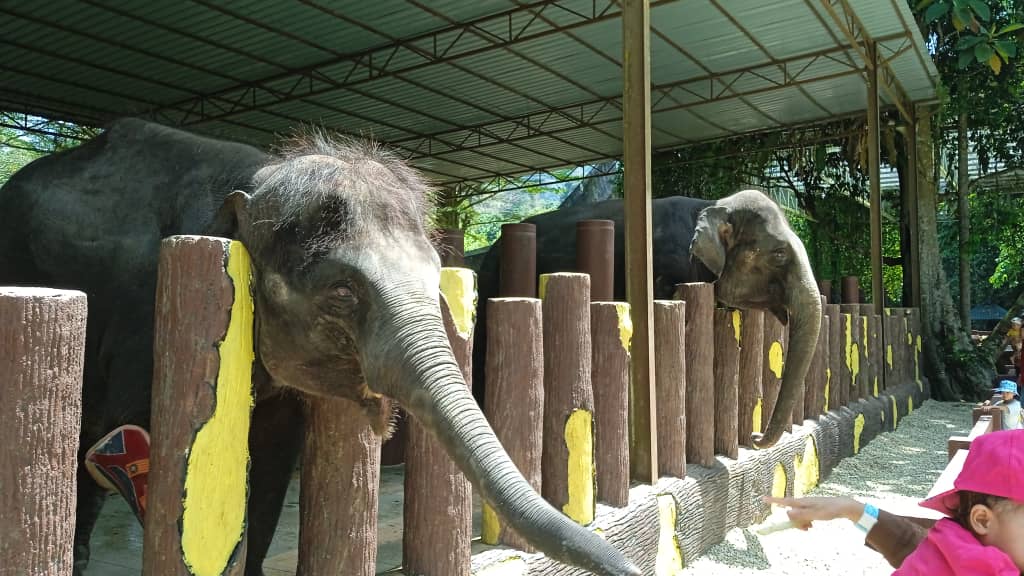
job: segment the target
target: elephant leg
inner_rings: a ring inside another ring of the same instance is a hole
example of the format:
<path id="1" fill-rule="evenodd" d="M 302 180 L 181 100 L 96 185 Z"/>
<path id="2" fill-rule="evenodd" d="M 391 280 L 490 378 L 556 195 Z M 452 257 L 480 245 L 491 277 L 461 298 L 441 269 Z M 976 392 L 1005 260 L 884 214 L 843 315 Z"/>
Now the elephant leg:
<path id="1" fill-rule="evenodd" d="M 77 469 L 77 493 L 74 544 L 74 561 L 73 576 L 82 576 L 88 564 L 90 557 L 90 540 L 93 529 L 101 511 L 106 497 L 104 491 L 92 478 L 81 463 L 81 457 Z"/>
<path id="2" fill-rule="evenodd" d="M 250 433 L 250 457 L 251 455 L 246 566 L 246 576 L 262 576 L 262 565 L 274 536 L 291 476 L 300 453 L 304 434 L 304 421 L 302 400 L 295 394 L 287 392 L 259 401 L 254 408 Z"/>

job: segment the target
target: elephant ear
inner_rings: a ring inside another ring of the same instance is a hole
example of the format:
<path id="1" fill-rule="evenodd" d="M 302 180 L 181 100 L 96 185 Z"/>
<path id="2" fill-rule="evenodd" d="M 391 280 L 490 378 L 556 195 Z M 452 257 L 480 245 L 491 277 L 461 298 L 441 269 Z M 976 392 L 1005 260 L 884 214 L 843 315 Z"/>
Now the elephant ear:
<path id="1" fill-rule="evenodd" d="M 236 190 L 229 194 L 224 200 L 213 220 L 206 231 L 206 235 L 235 239 L 238 235 L 239 221 L 246 212 L 250 196 L 245 192 Z"/>
<path id="2" fill-rule="evenodd" d="M 722 206 L 714 205 L 705 208 L 699 213 L 694 235 L 690 247 L 690 254 L 700 259 L 710 271 L 717 276 L 721 276 L 725 265 L 727 248 L 732 245 L 732 226 L 728 221 L 728 209 Z"/>

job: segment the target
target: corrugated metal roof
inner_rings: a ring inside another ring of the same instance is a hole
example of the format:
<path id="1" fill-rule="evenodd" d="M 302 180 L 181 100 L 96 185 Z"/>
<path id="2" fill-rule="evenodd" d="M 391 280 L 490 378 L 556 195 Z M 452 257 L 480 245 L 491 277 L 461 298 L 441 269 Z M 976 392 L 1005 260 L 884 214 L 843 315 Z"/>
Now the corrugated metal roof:
<path id="1" fill-rule="evenodd" d="M 614 0 L 414 0 L 266 2 L 262 0 L 125 3 L 114 0 L 61 0 L 47 3 L 5 3 L 0 6 L 0 108 L 96 125 L 126 113 L 263 146 L 304 120 L 384 140 L 424 170 L 440 185 L 577 164 L 621 156 L 621 20 Z M 905 0 L 651 0 L 652 143 L 658 149 L 826 119 L 866 109 L 863 48 L 873 40 L 897 82 L 880 97 L 889 106 L 895 93 L 908 102 L 933 99 L 937 75 Z"/>

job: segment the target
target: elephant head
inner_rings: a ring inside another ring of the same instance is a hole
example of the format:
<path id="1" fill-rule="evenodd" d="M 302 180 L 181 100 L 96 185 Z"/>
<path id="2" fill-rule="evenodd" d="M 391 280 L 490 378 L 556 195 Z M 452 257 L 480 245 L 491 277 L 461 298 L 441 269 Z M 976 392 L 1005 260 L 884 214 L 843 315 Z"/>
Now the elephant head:
<path id="1" fill-rule="evenodd" d="M 608 576 L 639 575 L 637 568 L 603 539 L 565 517 L 536 494 L 504 451 L 464 382 L 445 333 L 439 299 L 440 262 L 427 237 L 428 189 L 415 172 L 378 147 L 352 142 L 335 142 L 315 133 L 256 173 L 251 194 L 233 192 L 225 201 L 214 228 L 233 229 L 251 253 L 254 275 L 253 289 L 257 322 L 257 357 L 276 385 L 291 387 L 313 394 L 348 398 L 362 407 L 377 434 L 387 435 L 392 421 L 391 399 L 403 405 L 442 445 L 480 493 L 517 532 L 550 557 Z"/>
<path id="2" fill-rule="evenodd" d="M 817 344 L 822 312 L 819 293 L 804 246 L 789 226 L 783 213 L 772 200 L 758 190 L 745 190 L 722 199 L 701 211 L 689 251 L 718 276 L 715 286 L 716 298 L 726 306 L 743 309 L 767 309 L 790 329 L 782 383 L 777 402 L 764 434 L 754 434 L 753 443 L 757 448 L 766 448 L 775 444 L 789 425 L 792 409 L 795 404 Z"/>

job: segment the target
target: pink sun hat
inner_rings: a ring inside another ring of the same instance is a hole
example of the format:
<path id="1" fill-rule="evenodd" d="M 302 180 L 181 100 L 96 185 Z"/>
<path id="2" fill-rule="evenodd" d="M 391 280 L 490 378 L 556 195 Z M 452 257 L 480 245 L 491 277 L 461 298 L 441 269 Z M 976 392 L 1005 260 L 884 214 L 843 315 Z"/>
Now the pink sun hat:
<path id="1" fill-rule="evenodd" d="M 1007 498 L 1014 501 L 1024 503 L 1024 429 L 991 432 L 977 437 L 973 441 L 961 469 L 953 482 L 953 487 L 920 502 L 920 506 L 938 511 L 950 516 L 955 516 L 959 507 L 959 491 L 969 491 Z"/>

